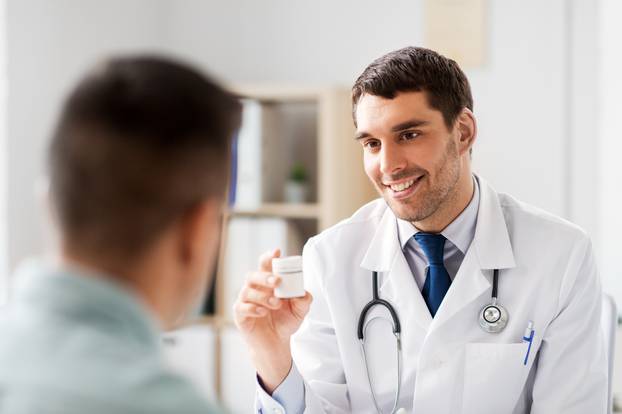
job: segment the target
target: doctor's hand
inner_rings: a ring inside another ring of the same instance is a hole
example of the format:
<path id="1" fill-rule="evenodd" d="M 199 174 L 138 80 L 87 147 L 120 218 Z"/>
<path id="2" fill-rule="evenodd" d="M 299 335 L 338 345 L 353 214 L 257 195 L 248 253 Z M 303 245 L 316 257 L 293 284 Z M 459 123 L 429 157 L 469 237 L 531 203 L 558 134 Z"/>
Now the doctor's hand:
<path id="1" fill-rule="evenodd" d="M 311 294 L 307 292 L 303 298 L 281 299 L 274 296 L 274 289 L 281 281 L 279 277 L 272 274 L 272 259 L 280 256 L 280 250 L 277 249 L 263 254 L 259 260 L 259 271 L 249 274 L 245 283 L 239 294 L 234 307 L 234 319 L 248 346 L 257 371 L 267 392 L 272 393 L 288 374 L 292 364 L 290 345 L 290 337 L 300 326 L 309 309 L 312 299 Z"/>

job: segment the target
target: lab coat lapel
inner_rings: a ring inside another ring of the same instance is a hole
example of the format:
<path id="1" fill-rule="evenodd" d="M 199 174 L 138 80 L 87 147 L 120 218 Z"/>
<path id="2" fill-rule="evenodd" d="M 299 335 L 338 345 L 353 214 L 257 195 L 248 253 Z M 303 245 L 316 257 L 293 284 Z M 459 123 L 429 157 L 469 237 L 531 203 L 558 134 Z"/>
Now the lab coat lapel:
<path id="1" fill-rule="evenodd" d="M 432 320 L 430 313 L 422 297 L 409 266 L 400 247 L 397 226 L 396 218 L 391 209 L 387 207 L 370 244 L 360 266 L 370 271 L 379 271 L 380 281 L 380 297 L 390 302 L 394 307 L 402 323 L 403 331 L 413 328 L 407 322 L 412 320 L 427 332 Z"/>
<path id="2" fill-rule="evenodd" d="M 436 329 L 455 315 L 463 308 L 476 299 L 485 292 L 490 290 L 492 269 L 505 269 L 515 267 L 515 262 L 507 227 L 497 194 L 485 181 L 477 177 L 480 187 L 480 201 L 474 238 L 458 272 L 439 309 L 432 323 L 432 329 Z"/>

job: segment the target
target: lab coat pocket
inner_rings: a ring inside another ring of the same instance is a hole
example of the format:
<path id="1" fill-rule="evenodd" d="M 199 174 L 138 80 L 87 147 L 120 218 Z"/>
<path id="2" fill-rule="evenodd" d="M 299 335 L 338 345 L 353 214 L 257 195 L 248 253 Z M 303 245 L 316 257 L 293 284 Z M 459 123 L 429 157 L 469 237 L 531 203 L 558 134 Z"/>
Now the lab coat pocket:
<path id="1" fill-rule="evenodd" d="M 500 344 L 496 343 L 473 343 L 466 344 L 463 398 L 463 413 L 496 414 L 511 413 L 523 388 L 530 367 L 524 365 L 524 359 L 528 344 L 523 343 Z"/>

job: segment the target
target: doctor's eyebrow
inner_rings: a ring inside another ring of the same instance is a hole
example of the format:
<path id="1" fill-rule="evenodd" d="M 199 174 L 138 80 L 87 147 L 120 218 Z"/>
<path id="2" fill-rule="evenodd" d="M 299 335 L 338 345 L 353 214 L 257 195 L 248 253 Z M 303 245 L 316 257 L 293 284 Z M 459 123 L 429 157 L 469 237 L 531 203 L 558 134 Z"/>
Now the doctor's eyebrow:
<path id="1" fill-rule="evenodd" d="M 416 119 L 410 119 L 412 120 L 405 121 L 391 127 L 391 132 L 398 132 L 410 129 L 411 128 L 419 127 L 428 125 L 430 122 Z M 356 133 L 354 139 L 357 141 L 372 136 L 368 132 L 362 131 Z"/>
<path id="2" fill-rule="evenodd" d="M 363 132 L 357 132 L 355 135 L 354 139 L 357 141 L 368 137 L 372 135 L 366 132 L 362 131 Z"/>
<path id="3" fill-rule="evenodd" d="M 406 130 L 412 128 L 424 126 L 430 123 L 427 121 L 419 120 L 415 119 L 411 119 L 411 120 L 406 121 L 396 125 L 391 128 L 392 133 L 393 132 L 398 132 Z"/>

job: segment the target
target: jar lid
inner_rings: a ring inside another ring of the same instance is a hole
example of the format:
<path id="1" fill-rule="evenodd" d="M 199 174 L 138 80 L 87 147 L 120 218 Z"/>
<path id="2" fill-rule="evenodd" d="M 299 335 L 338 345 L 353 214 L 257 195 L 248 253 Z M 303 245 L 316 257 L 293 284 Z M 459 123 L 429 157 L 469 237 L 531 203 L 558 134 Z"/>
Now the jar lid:
<path id="1" fill-rule="evenodd" d="M 288 256 L 290 257 L 278 258 L 272 258 L 272 265 L 273 273 L 288 272 L 298 272 L 302 271 L 302 256 Z"/>

